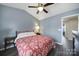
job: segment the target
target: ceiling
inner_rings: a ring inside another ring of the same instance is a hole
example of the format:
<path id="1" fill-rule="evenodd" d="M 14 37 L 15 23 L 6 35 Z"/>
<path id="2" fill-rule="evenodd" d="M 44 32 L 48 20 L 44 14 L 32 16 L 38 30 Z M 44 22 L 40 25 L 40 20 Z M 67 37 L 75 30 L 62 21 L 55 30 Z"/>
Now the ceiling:
<path id="1" fill-rule="evenodd" d="M 18 8 L 24 10 L 36 18 L 40 20 L 42 20 L 49 17 L 59 14 L 65 12 L 79 8 L 79 4 L 77 3 L 56 3 L 49 6 L 45 8 L 48 12 L 47 14 L 44 12 L 43 11 L 38 14 L 36 14 L 37 9 L 33 8 L 35 9 L 31 8 L 28 8 L 29 5 L 33 5 L 36 6 L 38 4 L 36 3 L 2 3 L 2 5 L 5 5 L 11 7 Z M 43 4 L 45 4 L 44 2 Z"/>

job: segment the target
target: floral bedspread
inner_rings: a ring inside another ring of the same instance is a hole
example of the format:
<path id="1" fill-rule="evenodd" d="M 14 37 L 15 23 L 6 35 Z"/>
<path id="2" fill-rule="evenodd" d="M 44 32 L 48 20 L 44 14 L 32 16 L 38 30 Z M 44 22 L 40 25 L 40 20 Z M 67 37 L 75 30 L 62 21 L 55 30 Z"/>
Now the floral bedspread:
<path id="1" fill-rule="evenodd" d="M 54 48 L 54 44 L 53 40 L 49 37 L 41 35 L 33 35 L 35 36 L 31 36 L 20 38 L 16 41 L 16 45 L 18 52 L 19 56 L 46 56 L 51 49 Z"/>

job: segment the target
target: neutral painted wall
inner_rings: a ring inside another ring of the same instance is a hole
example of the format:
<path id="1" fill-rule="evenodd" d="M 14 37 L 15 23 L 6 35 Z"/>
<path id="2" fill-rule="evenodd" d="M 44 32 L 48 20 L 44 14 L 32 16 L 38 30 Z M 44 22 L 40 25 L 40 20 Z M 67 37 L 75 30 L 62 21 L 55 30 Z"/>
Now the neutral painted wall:
<path id="1" fill-rule="evenodd" d="M 8 7 L 6 6 L 0 5 L 0 47 L 3 47 L 3 42 L 5 37 L 8 36 L 15 36 L 16 29 L 17 30 L 28 30 L 32 31 L 34 26 L 35 20 L 35 18 L 28 14 L 26 11 L 17 9 L 15 8 Z"/>
<path id="2" fill-rule="evenodd" d="M 56 15 L 48 18 L 40 21 L 41 29 L 41 31 L 42 33 L 51 37 L 54 38 L 55 41 L 59 43 L 60 43 L 62 39 L 61 36 L 61 30 L 60 32 L 61 26 L 61 18 L 65 16 L 76 14 L 79 14 L 79 9 L 75 9 L 75 10 L 70 11 Z M 72 7 L 73 7 L 73 6 L 72 5 Z M 63 8 L 64 8 L 64 7 L 63 6 Z"/>

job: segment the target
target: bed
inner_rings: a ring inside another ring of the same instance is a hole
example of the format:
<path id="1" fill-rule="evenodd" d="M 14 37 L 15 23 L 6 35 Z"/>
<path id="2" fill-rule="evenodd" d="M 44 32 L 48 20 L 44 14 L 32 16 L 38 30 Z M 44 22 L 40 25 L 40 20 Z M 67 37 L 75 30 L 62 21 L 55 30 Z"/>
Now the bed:
<path id="1" fill-rule="evenodd" d="M 16 37 L 15 41 L 18 52 L 18 55 L 21 56 L 45 56 L 49 53 L 51 49 L 55 48 L 55 45 L 53 40 L 52 39 L 52 38 L 42 35 L 37 35 L 33 32 L 21 32 L 23 31 L 19 32 L 17 35 L 17 39 Z"/>

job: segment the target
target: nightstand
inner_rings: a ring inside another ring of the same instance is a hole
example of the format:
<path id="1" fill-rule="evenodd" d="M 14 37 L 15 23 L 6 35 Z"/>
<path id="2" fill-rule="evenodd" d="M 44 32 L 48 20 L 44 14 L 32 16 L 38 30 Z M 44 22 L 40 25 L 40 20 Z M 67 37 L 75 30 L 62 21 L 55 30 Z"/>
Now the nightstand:
<path id="1" fill-rule="evenodd" d="M 4 47 L 6 52 L 7 47 L 11 47 L 9 46 L 14 45 L 15 48 L 15 43 L 14 42 L 16 37 L 5 37 L 5 46 Z"/>

